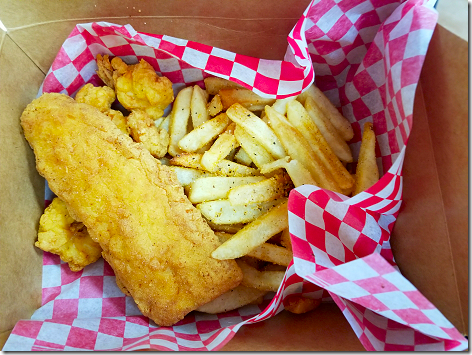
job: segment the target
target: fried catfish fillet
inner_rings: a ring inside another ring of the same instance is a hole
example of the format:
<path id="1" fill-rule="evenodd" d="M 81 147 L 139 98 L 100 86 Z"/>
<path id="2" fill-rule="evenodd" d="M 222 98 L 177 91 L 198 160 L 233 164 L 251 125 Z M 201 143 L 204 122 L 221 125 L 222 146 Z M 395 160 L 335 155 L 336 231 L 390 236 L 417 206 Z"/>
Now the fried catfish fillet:
<path id="1" fill-rule="evenodd" d="M 29 104 L 20 119 L 26 139 L 35 152 L 37 170 L 47 181 L 52 191 L 65 202 L 72 217 L 85 225 L 92 239 L 100 244 L 103 250 L 102 255 L 111 266 L 122 285 L 132 296 L 142 313 L 162 326 L 170 326 L 183 318 L 186 314 L 238 285 L 242 279 L 242 273 L 234 260 L 220 261 L 212 258 L 211 254 L 219 245 L 218 239 L 200 214 L 187 198 L 173 171 L 161 164 L 142 146 L 123 133 L 98 109 L 86 104 L 82 104 L 63 94 L 48 93 L 43 95 Z"/>
<path id="2" fill-rule="evenodd" d="M 98 260 L 101 256 L 102 249 L 99 244 L 92 240 L 87 231 L 86 227 L 80 222 L 75 221 L 70 215 L 64 202 L 56 197 L 46 209 L 40 219 L 38 234 L 38 239 L 34 245 L 45 251 L 59 255 L 62 260 L 68 263 L 69 267 L 72 271 L 80 271 L 86 266 Z"/>
<path id="3" fill-rule="evenodd" d="M 108 55 L 97 55 L 97 64 L 98 68 L 97 73 L 104 83 L 115 90 L 118 100 L 127 110 L 131 111 L 139 109 L 145 111 L 154 120 L 162 117 L 165 108 L 173 101 L 174 97 L 172 86 L 172 82 L 165 76 L 158 76 L 154 69 L 149 63 L 142 59 L 139 63 L 132 65 L 127 65 L 120 57 L 115 57 L 110 61 Z"/>

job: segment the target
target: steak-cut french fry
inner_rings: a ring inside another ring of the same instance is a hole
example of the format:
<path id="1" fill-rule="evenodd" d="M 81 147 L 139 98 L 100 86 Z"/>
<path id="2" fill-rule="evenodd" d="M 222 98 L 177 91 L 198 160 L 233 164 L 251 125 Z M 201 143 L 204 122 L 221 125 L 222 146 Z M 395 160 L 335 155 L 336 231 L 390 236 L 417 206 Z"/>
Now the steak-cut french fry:
<path id="1" fill-rule="evenodd" d="M 267 124 L 258 117 L 238 103 L 236 103 L 229 108 L 226 112 L 229 118 L 244 128 L 244 130 L 252 136 L 256 140 L 276 159 L 285 157 L 287 155 L 283 146 L 276 135 Z"/>
<path id="2" fill-rule="evenodd" d="M 179 148 L 186 152 L 194 152 L 200 148 L 201 148 L 216 138 L 219 134 L 223 132 L 230 122 L 229 117 L 224 113 L 222 113 L 217 116 L 203 123 L 199 126 L 195 128 L 183 137 L 178 143 Z"/>
<path id="3" fill-rule="evenodd" d="M 316 185 L 316 182 L 310 173 L 298 160 L 293 159 L 291 160 L 288 156 L 282 159 L 279 159 L 273 162 L 265 164 L 261 167 L 260 172 L 265 175 L 269 173 L 278 169 L 284 168 L 287 172 L 291 179 L 295 188 L 305 184 Z"/>
<path id="4" fill-rule="evenodd" d="M 198 204 L 196 206 L 205 218 L 213 223 L 222 224 L 245 223 L 251 222 L 265 213 L 270 209 L 280 203 L 280 200 L 276 200 L 272 201 L 254 204 L 246 205 L 232 206 L 227 198 L 221 200 L 209 201 Z"/>
<path id="5" fill-rule="evenodd" d="M 241 184 L 231 189 L 228 194 L 228 199 L 232 205 L 243 205 L 274 200 L 283 196 L 289 191 L 292 186 L 291 182 L 287 174 L 278 174 L 270 178 L 265 179 L 261 181 L 245 184 Z"/>
<path id="6" fill-rule="evenodd" d="M 277 205 L 240 230 L 230 239 L 213 251 L 212 257 L 221 260 L 238 258 L 245 255 L 258 246 L 264 243 L 276 234 L 288 227 L 288 221 L 287 202 L 285 198 L 285 201 Z"/>
<path id="7" fill-rule="evenodd" d="M 234 157 L 234 160 L 239 163 L 242 164 L 247 165 L 247 166 L 251 165 L 252 161 L 250 157 L 245 150 L 241 147 L 240 147 Z"/>
<path id="8" fill-rule="evenodd" d="M 313 310 L 318 307 L 321 303 L 321 299 L 313 299 L 305 297 L 301 295 L 295 294 L 291 294 L 286 297 L 283 302 L 285 309 L 295 314 L 302 314 Z"/>
<path id="9" fill-rule="evenodd" d="M 176 97 L 174 101 L 172 110 L 170 114 L 171 120 L 170 118 L 169 129 L 170 141 L 168 151 L 170 155 L 174 156 L 182 152 L 182 151 L 178 145 L 179 141 L 187 134 L 187 129 L 188 123 L 190 116 L 190 104 L 193 91 L 193 87 L 186 87 L 179 92 Z"/>
<path id="10" fill-rule="evenodd" d="M 319 88 L 312 84 L 307 90 L 298 96 L 298 100 L 303 104 L 304 104 L 307 97 L 312 97 L 318 105 L 321 110 L 331 122 L 345 141 L 349 141 L 353 138 L 354 134 L 353 129 L 350 123 L 338 110 L 325 95 Z"/>
<path id="11" fill-rule="evenodd" d="M 241 126 L 237 125 L 235 130 L 234 135 L 239 144 L 244 150 L 247 154 L 251 162 L 253 162 L 259 168 L 263 165 L 274 160 L 271 154 L 254 138 Z"/>
<path id="12" fill-rule="evenodd" d="M 227 89 L 221 89 L 218 93 L 221 99 L 224 111 L 226 110 L 231 106 L 236 103 L 238 103 L 247 109 L 251 111 L 260 111 L 264 109 L 265 105 L 272 105 L 275 101 L 275 99 L 265 98 L 262 97 L 250 90 L 245 88 L 229 88 Z"/>
<path id="13" fill-rule="evenodd" d="M 353 161 L 351 150 L 346 142 L 341 136 L 331 122 L 319 108 L 315 100 L 311 97 L 307 97 L 305 104 L 305 108 L 311 118 L 314 122 L 332 150 L 341 161 L 347 163 Z"/>
<path id="14" fill-rule="evenodd" d="M 266 294 L 266 291 L 256 289 L 240 285 L 235 288 L 221 295 L 217 298 L 210 302 L 196 309 L 198 311 L 211 314 L 215 314 L 227 312 L 241 307 L 250 304 L 254 302 Z"/>
<path id="15" fill-rule="evenodd" d="M 236 139 L 234 135 L 230 133 L 223 132 L 216 140 L 210 148 L 205 152 L 203 154 L 201 161 L 202 166 L 209 171 L 213 171 L 216 167 L 218 163 L 228 155 L 231 151 L 237 147 L 237 143 Z"/>
<path id="16" fill-rule="evenodd" d="M 241 260 L 236 260 L 243 273 L 243 279 L 241 285 L 248 287 L 255 288 L 264 291 L 271 291 L 276 292 L 278 289 L 283 279 L 285 272 L 283 271 L 259 271 Z"/>
<path id="17" fill-rule="evenodd" d="M 297 101 L 292 101 L 287 104 L 287 117 L 289 122 L 304 136 L 319 159 L 331 175 L 342 190 L 346 190 L 352 188 L 354 180 L 342 163 L 333 152 L 316 125 L 311 119 L 308 113 L 301 103 Z"/>
<path id="18" fill-rule="evenodd" d="M 248 253 L 247 256 L 255 258 L 261 260 L 284 266 L 288 266 L 293 257 L 291 250 L 274 244 L 268 243 L 263 243 Z M 232 237 L 232 234 L 219 232 L 215 232 L 219 239 L 221 243 L 225 242 Z"/>
<path id="19" fill-rule="evenodd" d="M 213 117 L 215 116 L 222 111 L 223 111 L 223 107 L 220 96 L 217 94 L 213 96 L 212 100 L 208 103 L 207 108 L 208 114 Z"/>
<path id="20" fill-rule="evenodd" d="M 207 110 L 207 95 L 204 90 L 201 89 L 199 85 L 195 85 L 193 89 L 191 100 L 191 116 L 194 129 L 199 126 L 205 122 L 209 119 L 209 114 Z"/>
<path id="21" fill-rule="evenodd" d="M 216 176 L 214 177 L 205 177 L 197 179 L 190 184 L 188 199 L 194 204 L 202 202 L 227 198 L 229 191 L 233 188 L 245 184 L 257 182 L 263 180 L 264 176 L 236 177 Z"/>
<path id="22" fill-rule="evenodd" d="M 309 171 L 316 183 L 316 185 L 329 190 L 342 193 L 341 189 L 332 176 L 320 160 L 308 142 L 300 132 L 282 115 L 269 106 L 266 106 L 266 112 L 269 118 L 269 124 L 281 141 L 291 158 L 298 161 Z"/>
<path id="23" fill-rule="evenodd" d="M 217 163 L 216 168 L 212 171 L 215 175 L 232 176 L 255 176 L 260 174 L 256 169 L 240 164 L 234 162 L 229 160 L 223 159 Z M 169 161 L 170 164 L 184 167 L 198 169 L 203 170 L 207 170 L 201 165 L 201 161 L 203 154 L 193 153 L 187 153 L 176 156 Z"/>
<path id="24" fill-rule="evenodd" d="M 232 81 L 228 80 L 218 77 L 208 77 L 204 79 L 205 87 L 205 88 L 209 95 L 216 95 L 221 89 L 232 88 L 242 88 L 242 86 Z"/>
<path id="25" fill-rule="evenodd" d="M 208 177 L 213 175 L 212 174 L 208 172 L 205 171 L 192 168 L 188 168 L 177 166 L 169 166 L 170 169 L 175 172 L 178 180 L 181 185 L 185 187 L 185 186 L 189 185 L 194 181 L 200 178 L 208 176 Z"/>
<path id="26" fill-rule="evenodd" d="M 365 122 L 364 127 L 356 172 L 356 182 L 353 196 L 369 188 L 379 180 L 379 172 L 376 160 L 375 151 L 375 144 L 376 140 L 374 131 L 373 130 L 373 124 L 370 122 Z"/>

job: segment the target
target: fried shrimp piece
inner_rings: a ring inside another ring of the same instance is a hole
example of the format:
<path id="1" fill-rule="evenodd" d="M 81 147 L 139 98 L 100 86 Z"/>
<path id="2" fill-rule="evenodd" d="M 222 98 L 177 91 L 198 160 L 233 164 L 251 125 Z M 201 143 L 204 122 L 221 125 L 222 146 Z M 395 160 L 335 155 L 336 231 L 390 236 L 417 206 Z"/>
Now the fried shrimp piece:
<path id="1" fill-rule="evenodd" d="M 126 119 L 121 111 L 111 109 L 111 106 L 116 98 L 114 90 L 107 86 L 96 87 L 89 83 L 83 86 L 76 94 L 75 99 L 78 102 L 88 104 L 97 108 L 108 116 L 124 134 L 130 134 L 130 131 L 127 125 Z"/>
<path id="2" fill-rule="evenodd" d="M 154 122 L 145 111 L 139 110 L 134 110 L 127 118 L 127 122 L 132 138 L 137 142 L 141 142 L 155 158 L 160 158 L 166 155 L 170 139 L 168 132 L 164 129 L 159 129 L 155 126 Z"/>
<path id="3" fill-rule="evenodd" d="M 130 129 L 128 126 L 126 118 L 121 111 L 111 109 L 105 112 L 105 113 L 115 124 L 122 132 L 128 135 L 130 134 Z"/>
<path id="4" fill-rule="evenodd" d="M 158 76 L 154 69 L 149 63 L 142 59 L 139 63 L 132 65 L 128 65 L 118 57 L 114 57 L 110 62 L 108 56 L 97 56 L 98 74 L 105 84 L 115 89 L 116 94 L 119 101 L 127 110 L 132 111 L 138 109 L 146 111 L 153 120 L 162 117 L 165 108 L 173 101 L 174 97 L 171 81 L 167 78 Z"/>
<path id="5" fill-rule="evenodd" d="M 96 87 L 89 83 L 83 86 L 76 94 L 75 99 L 77 102 L 84 103 L 91 105 L 98 108 L 101 112 L 105 112 L 111 109 L 111 104 L 115 101 L 116 97 L 115 93 L 113 89 L 107 86 Z"/>
<path id="6" fill-rule="evenodd" d="M 59 255 L 62 260 L 68 263 L 71 271 L 80 271 L 86 266 L 98 260 L 101 256 L 102 249 L 99 244 L 93 241 L 83 223 L 75 221 L 70 215 L 64 202 L 60 199 L 56 197 L 46 209 L 40 220 L 38 235 L 38 240 L 35 244 L 35 246 L 45 251 Z"/>
<path id="7" fill-rule="evenodd" d="M 105 84 L 106 85 L 111 88 L 114 89 L 113 71 L 113 67 L 111 65 L 108 54 L 103 56 L 99 54 L 98 54 L 96 58 L 98 68 L 97 71 L 98 76 L 100 77 Z"/>

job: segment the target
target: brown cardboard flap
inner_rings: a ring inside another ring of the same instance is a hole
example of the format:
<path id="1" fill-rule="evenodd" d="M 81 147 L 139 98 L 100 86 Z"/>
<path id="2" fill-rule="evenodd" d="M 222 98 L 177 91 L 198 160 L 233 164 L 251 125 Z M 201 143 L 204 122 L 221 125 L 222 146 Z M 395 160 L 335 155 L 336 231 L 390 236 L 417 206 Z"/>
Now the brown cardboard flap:
<path id="1" fill-rule="evenodd" d="M 423 70 L 420 86 L 416 96 L 413 127 L 408 144 L 403 171 L 404 181 L 404 203 L 396 224 L 392 238 L 392 247 L 396 259 L 404 275 L 463 333 L 468 334 L 468 132 L 467 43 L 438 25 L 433 36 Z"/>
<path id="2" fill-rule="evenodd" d="M 366 351 L 362 345 L 344 316 L 336 304 L 328 303 L 320 306 L 312 312 L 298 315 L 285 311 L 265 321 L 249 325 L 245 325 L 239 329 L 234 338 L 223 347 L 220 351 L 348 351 Z"/>
<path id="3" fill-rule="evenodd" d="M 24 138 L 18 120 L 25 106 L 36 96 L 38 88 L 44 78 L 43 74 L 7 35 L 3 39 L 0 58 L 0 81 L 2 85 L 2 92 L 0 96 L 0 179 L 2 186 L 0 193 L 1 206 L 0 215 L 0 259 L 2 263 L 0 270 L 0 334 L 12 328 L 18 319 L 29 317 L 39 307 L 41 299 L 41 277 L 42 253 L 34 247 L 39 219 L 44 206 L 44 180 L 36 172 L 33 152 Z"/>
<path id="4" fill-rule="evenodd" d="M 459 324 L 458 329 L 468 334 L 468 203 L 468 183 L 469 179 L 468 162 L 469 155 L 468 114 L 468 97 L 469 93 L 468 84 L 468 43 L 439 25 L 433 36 L 429 51 L 434 54 L 427 56 L 424 66 L 422 78 L 423 89 L 435 161 L 437 169 L 439 185 L 443 202 L 449 240 L 453 262 L 453 270 L 457 283 L 457 290 L 459 295 L 463 326 Z"/>
<path id="5" fill-rule="evenodd" d="M 104 18 L 94 19 L 84 19 L 80 22 L 73 20 L 39 24 L 19 29 L 10 30 L 10 36 L 36 64 L 42 71 L 46 73 L 64 41 L 74 28 L 76 24 L 95 21 L 105 21 L 122 25 L 131 24 L 135 30 L 139 31 L 170 35 L 211 45 L 241 54 L 258 57 L 261 53 L 260 48 L 265 46 L 264 59 L 283 59 L 287 46 L 286 38 L 297 19 L 286 19 L 278 20 L 276 27 L 272 20 L 263 19 L 259 20 L 242 20 L 232 19 L 229 27 L 226 19 L 187 19 L 183 23 L 182 19 L 162 18 L 157 19 L 149 18 Z"/>
<path id="6" fill-rule="evenodd" d="M 224 28 L 231 28 L 231 23 L 235 20 L 257 21 L 267 19 L 272 20 L 273 25 L 277 25 L 278 20 L 288 19 L 297 21 L 310 2 L 309 0 L 265 1 L 237 0 L 223 2 L 219 0 L 205 0 L 193 2 L 178 0 L 174 1 L 160 0 L 144 0 L 140 1 L 126 0 L 109 2 L 109 1 L 84 0 L 78 1 L 50 0 L 46 1 L 36 0 L 29 1 L 27 6 L 18 2 L 6 0 L 0 0 L 1 21 L 9 30 L 26 27 L 37 24 L 69 20 L 77 22 L 75 23 L 87 22 L 91 19 L 96 19 L 101 21 L 108 20 L 113 23 L 113 18 L 124 19 L 140 18 L 144 20 L 150 17 L 158 19 L 171 19 L 176 20 L 171 33 L 164 33 L 170 35 L 177 33 L 182 33 L 182 24 L 191 19 L 197 19 L 204 22 L 210 19 L 217 19 L 226 20 Z"/>

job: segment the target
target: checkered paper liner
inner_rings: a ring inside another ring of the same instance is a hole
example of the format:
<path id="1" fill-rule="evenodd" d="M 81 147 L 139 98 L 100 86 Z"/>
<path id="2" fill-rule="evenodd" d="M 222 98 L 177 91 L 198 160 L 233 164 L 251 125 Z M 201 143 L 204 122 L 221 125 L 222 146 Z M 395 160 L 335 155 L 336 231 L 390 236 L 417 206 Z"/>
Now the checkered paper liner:
<path id="1" fill-rule="evenodd" d="M 194 312 L 172 327 L 159 327 L 140 313 L 132 299 L 123 295 L 116 285 L 113 271 L 103 259 L 74 274 L 55 254 L 43 253 L 43 304 L 29 320 L 21 320 L 15 326 L 3 350 L 137 350 L 142 349 L 175 350 L 217 350 L 229 341 L 242 325 L 266 320 L 283 310 L 285 297 L 295 294 L 336 302 L 367 350 L 464 350 L 468 342 L 398 271 L 389 244 L 390 235 L 401 204 L 402 179 L 401 170 L 407 141 L 412 125 L 413 98 L 424 58 L 437 18 L 430 1 L 412 0 L 405 1 L 381 0 L 362 1 L 320 0 L 310 4 L 288 37 L 288 48 L 284 61 L 269 61 L 240 55 L 199 43 L 166 36 L 137 32 L 130 26 L 121 26 L 102 22 L 77 25 L 61 48 L 39 92 L 60 92 L 72 95 L 85 83 L 102 84 L 96 73 L 96 54 L 119 56 L 131 64 L 143 58 L 174 83 L 176 90 L 186 85 L 201 84 L 204 77 L 214 75 L 235 81 L 264 96 L 280 98 L 300 93 L 316 78 L 316 83 L 352 123 L 355 135 L 350 144 L 356 158 L 359 150 L 363 122 L 372 121 L 377 138 L 378 163 L 383 177 L 368 190 L 351 198 L 308 185 L 293 190 L 289 198 L 289 226 L 294 252 L 294 258 L 277 293 L 268 296 L 262 305 L 250 305 L 224 314 L 212 315 Z M 46 190 L 46 201 L 52 198 L 51 192 Z"/>

